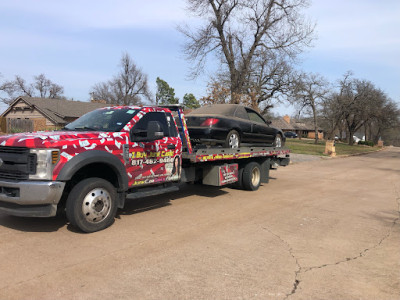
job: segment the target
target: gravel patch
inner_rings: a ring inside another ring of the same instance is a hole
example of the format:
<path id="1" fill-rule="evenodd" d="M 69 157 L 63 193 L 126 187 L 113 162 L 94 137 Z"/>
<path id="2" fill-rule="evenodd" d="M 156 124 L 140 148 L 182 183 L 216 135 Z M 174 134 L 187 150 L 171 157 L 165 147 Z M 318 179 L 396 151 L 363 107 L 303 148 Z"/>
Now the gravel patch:
<path id="1" fill-rule="evenodd" d="M 323 159 L 327 159 L 329 157 L 326 157 L 315 155 L 300 154 L 290 153 L 291 163 L 297 163 L 311 161 L 319 160 Z"/>

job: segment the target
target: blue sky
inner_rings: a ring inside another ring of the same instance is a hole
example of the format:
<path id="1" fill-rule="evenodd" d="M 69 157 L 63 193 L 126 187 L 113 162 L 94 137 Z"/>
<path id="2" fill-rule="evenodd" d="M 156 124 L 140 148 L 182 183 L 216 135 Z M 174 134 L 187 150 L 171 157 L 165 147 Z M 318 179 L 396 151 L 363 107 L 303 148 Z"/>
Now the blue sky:
<path id="1" fill-rule="evenodd" d="M 176 30 L 176 26 L 184 22 L 189 26 L 195 26 L 198 20 L 185 13 L 185 0 L 155 0 L 149 1 L 127 0 L 99 1 L 16 0 L 10 1 L 2 0 L 0 4 L 0 72 L 4 79 L 11 79 L 17 74 L 30 81 L 34 75 L 44 73 L 47 77 L 65 88 L 65 96 L 83 101 L 89 100 L 89 90 L 95 84 L 109 79 L 118 72 L 118 64 L 123 52 L 127 52 L 149 77 L 149 84 L 155 94 L 155 81 L 158 76 L 164 79 L 174 88 L 178 97 L 182 99 L 184 94 L 190 92 L 198 98 L 206 94 L 208 71 L 201 77 L 193 81 L 187 79 L 190 63 L 184 60 L 181 49 L 184 40 L 181 34 Z M 348 70 L 352 70 L 355 77 L 370 80 L 387 93 L 394 100 L 400 103 L 400 1 L 392 0 L 373 1 L 367 0 L 340 1 L 320 0 L 313 2 L 305 12 L 308 17 L 317 23 L 316 32 L 318 37 L 314 42 L 314 47 L 308 50 L 302 55 L 298 68 L 310 72 L 318 72 L 332 82 L 338 79 Z M 293 113 L 293 108 L 283 105 L 274 109 L 275 114 Z M 4 110 L 6 106 L 0 105 L 0 111 Z M 209 66 L 209 70 L 213 70 L 216 66 Z"/>

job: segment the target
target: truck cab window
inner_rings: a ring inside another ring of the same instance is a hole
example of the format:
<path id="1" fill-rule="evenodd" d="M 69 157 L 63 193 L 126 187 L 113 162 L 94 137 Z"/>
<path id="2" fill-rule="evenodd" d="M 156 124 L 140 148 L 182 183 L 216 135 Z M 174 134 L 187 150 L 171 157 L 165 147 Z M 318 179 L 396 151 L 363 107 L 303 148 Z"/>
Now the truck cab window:
<path id="1" fill-rule="evenodd" d="M 169 113 L 166 113 L 167 122 L 169 131 L 169 136 L 173 137 L 177 137 L 178 135 L 174 121 L 174 117 Z"/>
<path id="2" fill-rule="evenodd" d="M 161 125 L 165 137 L 169 137 L 170 136 L 170 132 L 167 121 L 166 116 L 164 112 L 150 112 L 145 115 L 145 116 L 141 118 L 137 124 L 132 128 L 131 133 L 134 132 L 146 132 L 148 127 L 148 123 L 151 121 L 158 121 Z"/>

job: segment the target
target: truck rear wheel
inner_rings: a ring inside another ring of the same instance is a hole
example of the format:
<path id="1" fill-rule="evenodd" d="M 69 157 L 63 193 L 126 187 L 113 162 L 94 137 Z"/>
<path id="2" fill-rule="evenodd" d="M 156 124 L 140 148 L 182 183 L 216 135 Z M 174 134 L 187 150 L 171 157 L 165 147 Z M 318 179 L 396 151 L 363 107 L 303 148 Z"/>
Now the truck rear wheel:
<path id="1" fill-rule="evenodd" d="M 117 202 L 116 204 L 117 195 L 115 187 L 109 182 L 100 178 L 89 178 L 83 180 L 73 187 L 68 197 L 66 205 L 66 214 L 70 224 L 85 232 L 95 232 L 109 227 L 114 221 L 117 209 Z"/>
<path id="2" fill-rule="evenodd" d="M 261 168 L 259 164 L 255 162 L 249 162 L 244 168 L 242 178 L 242 185 L 245 190 L 249 190 L 254 191 L 258 189 L 261 183 Z"/>

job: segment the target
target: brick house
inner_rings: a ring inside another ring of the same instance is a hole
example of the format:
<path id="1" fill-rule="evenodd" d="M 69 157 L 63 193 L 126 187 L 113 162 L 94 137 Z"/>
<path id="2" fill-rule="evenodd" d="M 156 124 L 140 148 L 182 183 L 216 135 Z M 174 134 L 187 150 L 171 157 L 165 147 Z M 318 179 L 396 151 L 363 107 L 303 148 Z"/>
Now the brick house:
<path id="1" fill-rule="evenodd" d="M 300 137 L 305 138 L 309 138 L 314 139 L 315 137 L 315 132 L 313 122 L 307 121 L 291 120 L 290 116 L 286 115 L 283 118 L 272 120 L 272 126 L 278 128 L 280 128 L 283 132 L 287 132 L 290 131 L 294 132 Z M 318 128 L 318 138 L 322 140 L 324 136 L 322 128 Z"/>
<path id="2" fill-rule="evenodd" d="M 33 124 L 33 131 L 59 128 L 64 126 L 86 113 L 98 108 L 110 106 L 104 103 L 94 102 L 84 102 L 58 99 L 40 98 L 35 98 L 22 96 L 14 100 L 7 109 L 0 115 L 4 119 L 8 119 L 31 120 Z"/>

